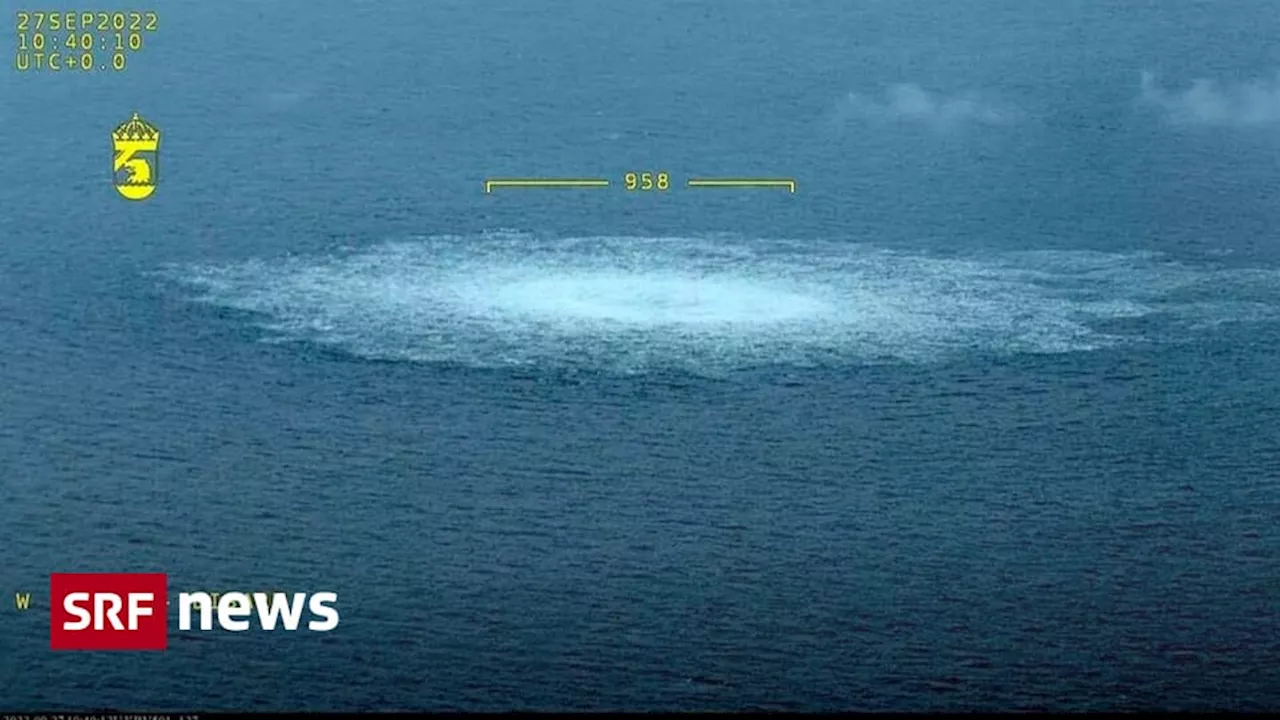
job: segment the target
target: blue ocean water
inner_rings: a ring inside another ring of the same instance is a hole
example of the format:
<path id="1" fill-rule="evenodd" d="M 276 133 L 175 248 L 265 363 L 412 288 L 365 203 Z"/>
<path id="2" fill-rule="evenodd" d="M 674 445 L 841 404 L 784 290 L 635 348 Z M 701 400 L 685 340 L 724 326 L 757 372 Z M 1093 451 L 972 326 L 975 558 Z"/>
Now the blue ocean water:
<path id="1" fill-rule="evenodd" d="M 10 169 L 0 181 L 0 541 L 0 705 L 11 708 L 280 709 L 1273 709 L 1280 705 L 1280 432 L 1280 256 L 1273 229 L 1280 226 L 1280 19 L 1269 2 L 976 2 L 957 9 L 923 1 L 556 2 L 236 2 L 159 6 L 160 26 L 122 74 L 0 73 L 0 121 Z M 343 622 L 331 634 L 177 633 L 165 653 L 52 653 L 48 648 L 48 573 L 163 570 L 177 590 L 335 590 Z M 163 130 L 159 188 L 151 200 L 128 204 L 110 188 L 110 130 L 136 110 Z M 612 189 L 482 192 L 487 176 L 612 177 Z M 794 176 L 799 191 L 685 189 L 683 178 Z M 667 193 L 627 193 L 617 185 L 625 171 L 670 173 Z M 34 610 L 15 611 L 10 593 L 34 592 Z"/>

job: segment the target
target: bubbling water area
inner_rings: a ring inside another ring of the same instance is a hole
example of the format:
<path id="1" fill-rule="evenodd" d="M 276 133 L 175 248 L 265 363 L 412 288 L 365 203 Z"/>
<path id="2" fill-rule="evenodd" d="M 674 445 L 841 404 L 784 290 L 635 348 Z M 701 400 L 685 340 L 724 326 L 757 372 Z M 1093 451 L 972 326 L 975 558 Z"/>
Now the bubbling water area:
<path id="1" fill-rule="evenodd" d="M 163 274 L 192 291 L 196 301 L 247 312 L 272 340 L 322 343 L 361 357 L 419 362 L 449 362 L 481 367 L 524 365 L 576 366 L 630 372 L 667 368 L 704 372 L 763 365 L 829 366 L 881 362 L 931 362 L 963 353 L 1058 353 L 1090 351 L 1119 344 L 1176 339 L 1155 336 L 1146 320 L 1165 318 L 1170 332 L 1233 320 L 1254 321 L 1275 318 L 1274 301 L 1222 301 L 1223 284 L 1276 286 L 1273 272 L 1192 268 L 1149 253 L 1035 251 L 947 257 L 841 242 L 768 240 L 738 236 L 678 237 L 542 237 L 517 231 L 467 236 L 432 236 L 322 256 L 170 267 Z"/>

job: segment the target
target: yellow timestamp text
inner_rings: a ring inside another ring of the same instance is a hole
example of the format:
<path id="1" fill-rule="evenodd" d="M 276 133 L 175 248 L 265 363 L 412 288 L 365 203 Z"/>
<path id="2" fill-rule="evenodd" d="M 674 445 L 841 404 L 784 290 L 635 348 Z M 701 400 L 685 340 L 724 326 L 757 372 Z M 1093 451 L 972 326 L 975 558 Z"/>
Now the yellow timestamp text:
<path id="1" fill-rule="evenodd" d="M 141 51 L 146 44 L 145 36 L 159 29 L 159 17 L 155 11 L 52 11 L 20 10 L 15 13 L 16 49 L 14 68 L 19 71 L 123 71 L 128 67 L 130 55 Z"/>

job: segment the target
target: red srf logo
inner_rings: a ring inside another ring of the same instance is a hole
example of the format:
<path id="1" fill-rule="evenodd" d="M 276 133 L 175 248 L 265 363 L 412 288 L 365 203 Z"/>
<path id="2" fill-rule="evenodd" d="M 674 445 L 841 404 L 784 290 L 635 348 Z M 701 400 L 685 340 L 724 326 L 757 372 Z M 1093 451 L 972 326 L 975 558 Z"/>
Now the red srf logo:
<path id="1" fill-rule="evenodd" d="M 51 574 L 50 587 L 51 625 L 50 644 L 51 650 L 165 650 L 167 645 L 167 575 L 162 573 L 139 574 L 121 573 L 79 573 L 75 574 Z"/>

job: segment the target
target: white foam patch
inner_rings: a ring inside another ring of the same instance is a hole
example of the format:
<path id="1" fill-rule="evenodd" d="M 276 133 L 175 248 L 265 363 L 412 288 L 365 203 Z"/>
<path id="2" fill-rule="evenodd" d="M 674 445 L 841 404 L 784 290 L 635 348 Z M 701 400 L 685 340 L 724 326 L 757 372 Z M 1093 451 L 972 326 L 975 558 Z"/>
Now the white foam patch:
<path id="1" fill-rule="evenodd" d="M 469 237 L 432 237 L 331 256 L 170 268 L 167 276 L 199 291 L 200 302 L 247 311 L 273 340 L 321 342 L 363 357 L 485 366 L 531 365 L 570 366 L 634 372 L 666 367 L 704 373 L 756 365 L 842 365 L 885 361 L 929 362 L 967 353 L 1066 353 L 1158 339 L 1133 323 L 1154 316 L 1185 320 L 1184 326 L 1241 319 L 1274 319 L 1274 302 L 1230 303 L 1222 298 L 1222 285 L 1232 281 L 1228 271 L 1195 270 L 1150 255 L 1079 252 L 1030 252 L 963 258 L 904 253 L 841 243 L 774 241 L 726 236 L 698 238 L 597 237 L 560 239 L 505 232 Z M 1274 272 L 1253 270 L 1267 276 L 1270 287 L 1276 287 Z"/>
<path id="2" fill-rule="evenodd" d="M 557 271 L 485 277 L 457 289 L 459 298 L 483 312 L 561 323 L 565 331 L 588 330 L 602 323 L 634 328 L 654 326 L 711 328 L 717 326 L 758 326 L 795 322 L 831 312 L 832 308 L 825 302 L 778 285 L 740 278 L 691 276 L 668 271 L 626 272 L 615 270 L 590 270 L 580 273 Z"/>
<path id="3" fill-rule="evenodd" d="M 1141 73 L 1141 101 L 1162 109 L 1174 123 L 1214 126 L 1236 126 L 1243 127 L 1280 125 L 1280 73 L 1276 73 L 1273 77 L 1223 85 L 1213 80 L 1203 78 L 1194 80 L 1188 88 L 1182 91 L 1168 91 L 1158 86 L 1156 76 L 1147 70 Z"/>
<path id="4" fill-rule="evenodd" d="M 892 84 L 885 89 L 883 99 L 854 92 L 848 94 L 837 107 L 837 117 L 842 120 L 855 119 L 874 121 L 898 121 L 924 124 L 937 128 L 945 128 L 964 123 L 974 123 L 986 125 L 1007 125 L 1016 121 L 1020 114 L 1012 108 L 1002 107 L 974 93 L 963 93 L 951 96 L 929 91 L 914 83 Z"/>

